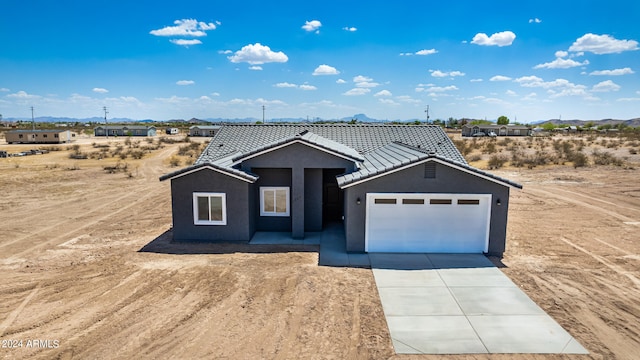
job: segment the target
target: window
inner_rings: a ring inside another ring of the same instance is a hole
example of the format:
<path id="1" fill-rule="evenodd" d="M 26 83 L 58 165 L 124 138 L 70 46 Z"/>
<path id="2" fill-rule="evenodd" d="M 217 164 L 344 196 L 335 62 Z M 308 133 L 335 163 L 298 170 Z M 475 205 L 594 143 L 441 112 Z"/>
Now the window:
<path id="1" fill-rule="evenodd" d="M 423 205 L 424 203 L 424 199 L 403 199 L 402 202 L 402 204 L 406 204 Z"/>
<path id="2" fill-rule="evenodd" d="M 480 200 L 476 199 L 459 199 L 457 202 L 458 205 L 478 205 L 480 204 Z"/>
<path id="3" fill-rule="evenodd" d="M 452 204 L 452 200 L 450 199 L 430 199 L 430 204 L 435 205 L 450 205 Z"/>
<path id="4" fill-rule="evenodd" d="M 226 225 L 226 195 L 223 193 L 193 193 L 194 219 L 194 224 L 199 225 Z"/>
<path id="5" fill-rule="evenodd" d="M 289 187 L 260 187 L 260 200 L 261 204 L 260 211 L 261 216 L 290 216 L 289 205 Z"/>
<path id="6" fill-rule="evenodd" d="M 46 138 L 49 136 L 47 134 L 43 134 L 43 137 Z"/>
<path id="7" fill-rule="evenodd" d="M 393 199 L 378 198 L 376 199 L 374 199 L 374 203 L 377 204 L 396 204 L 397 202 L 397 200 L 392 198 Z"/>

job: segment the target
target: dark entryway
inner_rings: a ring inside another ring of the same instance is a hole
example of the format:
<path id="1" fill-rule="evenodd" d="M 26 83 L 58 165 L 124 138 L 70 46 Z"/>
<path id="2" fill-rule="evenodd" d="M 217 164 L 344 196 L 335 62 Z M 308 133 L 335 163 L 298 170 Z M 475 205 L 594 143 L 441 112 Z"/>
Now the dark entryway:
<path id="1" fill-rule="evenodd" d="M 343 190 L 339 188 L 335 177 L 345 173 L 345 169 L 323 169 L 323 210 L 323 226 L 331 222 L 341 221 L 344 213 L 343 199 L 344 195 Z"/>

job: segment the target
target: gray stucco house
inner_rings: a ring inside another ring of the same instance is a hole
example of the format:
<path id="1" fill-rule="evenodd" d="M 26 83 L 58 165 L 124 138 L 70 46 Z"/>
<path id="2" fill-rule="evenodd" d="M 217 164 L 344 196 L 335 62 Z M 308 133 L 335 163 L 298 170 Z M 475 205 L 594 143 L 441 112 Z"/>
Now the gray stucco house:
<path id="1" fill-rule="evenodd" d="M 110 126 L 98 126 L 94 128 L 94 136 L 156 136 L 156 130 L 155 126 L 128 125 L 123 126 L 113 125 L 114 126 L 108 125 Z"/>
<path id="2" fill-rule="evenodd" d="M 322 231 L 327 222 L 341 222 L 344 227 L 347 250 L 351 252 L 413 252 L 486 253 L 501 256 L 505 249 L 505 245 L 510 188 L 522 188 L 519 184 L 469 166 L 442 128 L 437 126 L 377 125 L 262 124 L 258 125 L 223 125 L 193 165 L 163 176 L 160 181 L 171 180 L 174 240 L 225 241 L 249 241 L 257 231 L 290 232 L 293 239 L 303 239 L 306 232 Z"/>

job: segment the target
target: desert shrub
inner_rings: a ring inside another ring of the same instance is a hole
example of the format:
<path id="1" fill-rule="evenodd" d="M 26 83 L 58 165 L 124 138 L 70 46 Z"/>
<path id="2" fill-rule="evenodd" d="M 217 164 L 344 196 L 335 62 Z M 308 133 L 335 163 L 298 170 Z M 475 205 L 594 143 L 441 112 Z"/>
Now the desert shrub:
<path id="1" fill-rule="evenodd" d="M 501 146 L 507 147 L 513 140 L 511 138 L 507 137 L 504 138 L 497 142 L 498 145 Z"/>
<path id="2" fill-rule="evenodd" d="M 574 152 L 569 160 L 573 163 L 574 168 L 583 167 L 588 166 L 588 158 L 584 153 L 580 152 Z"/>
<path id="3" fill-rule="evenodd" d="M 65 170 L 69 171 L 73 171 L 80 170 L 80 167 L 76 164 L 74 164 L 74 165 L 70 167 L 66 167 Z"/>
<path id="4" fill-rule="evenodd" d="M 629 148 L 629 153 L 633 155 L 635 155 L 639 152 L 634 148 Z"/>
<path id="5" fill-rule="evenodd" d="M 621 166 L 625 163 L 623 160 L 608 152 L 601 152 L 594 150 L 592 154 L 594 164 L 599 165 L 610 165 Z"/>
<path id="6" fill-rule="evenodd" d="M 490 157 L 488 164 L 489 169 L 498 169 L 502 167 L 508 160 L 506 156 L 498 154 L 495 154 Z"/>
<path id="7" fill-rule="evenodd" d="M 121 153 L 118 153 L 118 157 L 119 155 L 120 159 L 125 160 L 126 160 L 126 159 L 128 155 L 128 153 L 123 152 L 119 152 Z"/>
<path id="8" fill-rule="evenodd" d="M 468 161 L 471 162 L 480 161 L 482 158 L 483 157 L 479 154 L 476 154 L 469 156 Z"/>
<path id="9" fill-rule="evenodd" d="M 111 174 L 119 172 L 125 172 L 125 174 L 128 170 L 128 164 L 125 162 L 123 163 L 119 161 L 114 165 L 112 166 L 103 166 L 103 170 L 108 173 Z"/>
<path id="10" fill-rule="evenodd" d="M 60 151 L 62 150 L 61 147 L 57 146 L 48 146 L 46 147 L 42 147 L 42 150 L 46 150 L 50 152 L 55 151 Z"/>
<path id="11" fill-rule="evenodd" d="M 496 152 L 496 145 L 495 141 L 489 141 L 489 142 L 485 144 L 485 152 L 489 154 L 492 154 Z"/>
<path id="12" fill-rule="evenodd" d="M 145 140 L 148 144 L 153 144 L 154 142 L 154 138 L 150 137 L 146 137 Z"/>
<path id="13" fill-rule="evenodd" d="M 176 167 L 180 166 L 181 162 L 180 158 L 176 157 L 177 156 L 172 156 L 169 161 L 169 162 L 172 167 Z"/>
<path id="14" fill-rule="evenodd" d="M 87 159 L 88 157 L 88 155 L 87 154 L 80 151 L 79 150 L 79 146 L 78 146 L 77 150 L 76 150 L 69 154 L 69 158 L 72 159 Z"/>
<path id="15" fill-rule="evenodd" d="M 468 146 L 467 147 L 467 142 L 464 140 L 453 140 L 453 142 L 456 147 L 460 153 L 464 156 L 468 155 L 472 150 L 472 147 Z"/>
<path id="16" fill-rule="evenodd" d="M 134 159 L 141 159 L 144 155 L 144 151 L 140 150 L 136 150 L 132 151 L 129 151 L 129 155 Z"/>
<path id="17" fill-rule="evenodd" d="M 131 137 L 127 137 L 124 142 L 125 145 L 129 147 L 133 146 L 132 145 L 132 142 Z"/>

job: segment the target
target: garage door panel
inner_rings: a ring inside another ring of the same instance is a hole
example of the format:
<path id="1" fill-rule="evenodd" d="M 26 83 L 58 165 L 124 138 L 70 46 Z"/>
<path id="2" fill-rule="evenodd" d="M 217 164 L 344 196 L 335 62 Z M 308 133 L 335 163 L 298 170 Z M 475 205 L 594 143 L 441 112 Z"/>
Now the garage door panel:
<path id="1" fill-rule="evenodd" d="M 491 195 L 487 194 L 386 194 L 367 194 L 367 214 L 365 234 L 366 250 L 370 252 L 438 252 L 461 253 L 480 253 L 487 252 Z"/>

